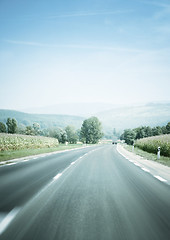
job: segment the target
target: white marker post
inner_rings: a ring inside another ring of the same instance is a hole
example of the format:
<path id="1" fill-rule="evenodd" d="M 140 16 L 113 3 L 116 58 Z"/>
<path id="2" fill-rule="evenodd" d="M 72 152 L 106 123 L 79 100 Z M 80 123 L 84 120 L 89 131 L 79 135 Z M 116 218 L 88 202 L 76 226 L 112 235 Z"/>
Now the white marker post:
<path id="1" fill-rule="evenodd" d="M 134 144 L 133 142 L 132 151 L 133 153 L 134 151 Z"/>
<path id="2" fill-rule="evenodd" d="M 159 161 L 160 157 L 160 147 L 158 147 L 157 158 Z"/>

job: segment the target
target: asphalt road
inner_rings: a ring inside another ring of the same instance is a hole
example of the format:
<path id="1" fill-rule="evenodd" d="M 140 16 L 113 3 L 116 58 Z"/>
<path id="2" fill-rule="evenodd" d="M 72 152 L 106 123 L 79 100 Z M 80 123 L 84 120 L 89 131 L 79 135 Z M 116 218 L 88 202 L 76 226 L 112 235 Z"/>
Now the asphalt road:
<path id="1" fill-rule="evenodd" d="M 0 167 L 0 210 L 1 216 L 6 213 L 6 216 L 1 223 L 0 228 L 0 239 L 11 240 L 67 240 L 127 240 L 169 240 L 170 232 L 170 186 L 160 181 L 138 167 L 132 164 L 118 153 L 115 146 L 111 145 L 94 147 L 57 154 L 42 158 L 39 158 L 9 166 Z"/>

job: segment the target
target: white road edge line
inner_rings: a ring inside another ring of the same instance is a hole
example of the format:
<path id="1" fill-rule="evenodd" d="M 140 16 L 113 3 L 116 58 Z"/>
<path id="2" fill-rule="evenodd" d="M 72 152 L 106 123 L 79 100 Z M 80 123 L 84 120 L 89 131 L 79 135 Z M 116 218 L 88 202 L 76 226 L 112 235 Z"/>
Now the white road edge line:
<path id="1" fill-rule="evenodd" d="M 54 178 L 53 176 L 53 180 L 57 180 L 63 173 L 61 173 L 57 174 Z"/>
<path id="2" fill-rule="evenodd" d="M 8 226 L 18 213 L 20 209 L 16 207 L 17 208 L 15 208 L 9 212 L 6 216 L 0 223 L 0 235 L 5 231 Z"/>
<path id="3" fill-rule="evenodd" d="M 6 166 L 9 166 L 17 164 L 17 162 L 12 163 L 6 164 Z"/>
<path id="4" fill-rule="evenodd" d="M 154 177 L 163 182 L 167 182 L 167 180 L 159 176 L 154 175 Z"/>
<path id="5" fill-rule="evenodd" d="M 140 164 L 136 162 L 134 162 L 134 166 L 135 165 L 140 167 Z"/>
<path id="6" fill-rule="evenodd" d="M 150 172 L 151 171 L 143 167 L 141 169 L 146 172 Z"/>

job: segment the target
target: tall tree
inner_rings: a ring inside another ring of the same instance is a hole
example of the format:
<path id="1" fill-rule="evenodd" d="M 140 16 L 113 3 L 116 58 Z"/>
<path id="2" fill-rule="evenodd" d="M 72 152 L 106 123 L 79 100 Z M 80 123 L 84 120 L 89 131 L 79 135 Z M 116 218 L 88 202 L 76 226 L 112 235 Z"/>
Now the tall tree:
<path id="1" fill-rule="evenodd" d="M 13 134 L 17 132 L 17 123 L 16 119 L 12 118 L 13 119 L 9 118 L 8 118 L 6 123 L 7 127 L 7 131 L 8 133 L 12 133 Z"/>
<path id="2" fill-rule="evenodd" d="M 12 119 L 11 118 L 7 118 L 7 122 L 6 123 L 7 127 L 7 131 L 8 133 L 12 133 Z"/>
<path id="3" fill-rule="evenodd" d="M 72 126 L 67 126 L 65 129 L 67 136 L 67 141 L 71 144 L 76 144 L 78 140 L 78 136 L 77 135 L 74 127 Z"/>
<path id="4" fill-rule="evenodd" d="M 34 134 L 37 135 L 39 135 L 40 131 L 40 127 L 39 123 L 35 123 L 37 122 L 33 123 Z"/>
<path id="5" fill-rule="evenodd" d="M 125 131 L 124 129 L 123 138 L 127 144 L 132 145 L 134 142 L 136 135 L 135 131 L 130 129 L 126 129 Z"/>
<path id="6" fill-rule="evenodd" d="M 81 140 L 82 141 L 88 144 L 91 143 L 93 144 L 98 143 L 98 142 L 102 137 L 103 136 L 101 123 L 98 119 L 97 117 L 91 117 L 91 118 L 84 120 L 83 124 L 82 125 L 80 134 Z"/>
<path id="7" fill-rule="evenodd" d="M 170 122 L 168 122 L 166 126 L 167 132 L 167 134 L 170 134 Z"/>
<path id="8" fill-rule="evenodd" d="M 7 129 L 6 130 L 6 125 L 4 123 L 0 122 L 0 133 L 6 133 Z"/>
<path id="9" fill-rule="evenodd" d="M 16 119 L 13 118 L 12 121 L 12 132 L 13 134 L 17 132 L 17 123 Z"/>

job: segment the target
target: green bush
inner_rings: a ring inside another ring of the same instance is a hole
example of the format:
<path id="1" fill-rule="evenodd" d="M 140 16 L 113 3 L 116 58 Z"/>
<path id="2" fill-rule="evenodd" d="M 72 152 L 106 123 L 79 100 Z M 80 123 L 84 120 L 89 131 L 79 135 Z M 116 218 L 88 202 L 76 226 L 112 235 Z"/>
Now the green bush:
<path id="1" fill-rule="evenodd" d="M 135 146 L 141 149 L 150 153 L 155 153 L 156 155 L 158 147 L 160 147 L 161 151 L 161 155 L 165 156 L 170 157 L 170 134 L 166 134 L 168 135 L 163 135 L 152 137 L 145 138 L 138 140 L 135 142 Z"/>

